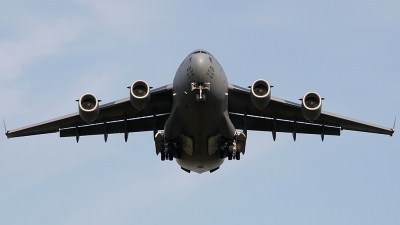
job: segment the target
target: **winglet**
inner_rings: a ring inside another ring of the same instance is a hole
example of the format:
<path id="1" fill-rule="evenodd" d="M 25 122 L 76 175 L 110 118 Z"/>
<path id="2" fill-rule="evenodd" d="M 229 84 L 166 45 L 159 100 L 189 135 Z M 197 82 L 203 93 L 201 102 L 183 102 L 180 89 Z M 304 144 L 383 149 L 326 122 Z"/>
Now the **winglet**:
<path id="1" fill-rule="evenodd" d="M 394 122 L 394 124 L 392 130 L 392 134 L 389 136 L 392 136 L 395 131 L 396 120 L 396 116 Z"/>
<path id="2" fill-rule="evenodd" d="M 5 133 L 7 137 L 8 138 L 9 138 L 7 129 L 6 128 L 5 120 L 3 118 L 3 122 Z"/>

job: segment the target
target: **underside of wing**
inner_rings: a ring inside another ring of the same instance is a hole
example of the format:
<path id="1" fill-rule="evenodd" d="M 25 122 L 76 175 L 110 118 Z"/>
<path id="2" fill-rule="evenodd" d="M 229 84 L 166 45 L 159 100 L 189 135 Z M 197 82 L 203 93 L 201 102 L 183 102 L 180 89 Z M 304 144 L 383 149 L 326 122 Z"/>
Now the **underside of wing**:
<path id="1" fill-rule="evenodd" d="M 382 134 L 391 135 L 394 133 L 394 129 L 384 127 L 364 122 L 327 112 L 321 110 L 317 119 L 311 121 L 307 119 L 302 111 L 302 105 L 282 99 L 271 97 L 267 106 L 261 109 L 257 108 L 251 101 L 251 90 L 230 84 L 228 109 L 234 121 L 237 121 L 233 124 L 239 129 L 285 132 L 315 134 L 340 135 L 340 130 L 349 130 Z"/>
<path id="2" fill-rule="evenodd" d="M 100 106 L 96 119 L 89 124 L 83 120 L 78 112 L 18 129 L 7 131 L 6 134 L 8 138 L 59 132 L 61 137 L 92 135 L 114 133 L 121 133 L 147 131 L 152 131 L 156 129 L 160 129 L 166 119 L 171 111 L 172 105 L 172 84 L 149 91 L 150 99 L 146 107 L 141 110 L 139 110 L 132 106 L 130 98 L 126 98 L 105 104 Z"/>

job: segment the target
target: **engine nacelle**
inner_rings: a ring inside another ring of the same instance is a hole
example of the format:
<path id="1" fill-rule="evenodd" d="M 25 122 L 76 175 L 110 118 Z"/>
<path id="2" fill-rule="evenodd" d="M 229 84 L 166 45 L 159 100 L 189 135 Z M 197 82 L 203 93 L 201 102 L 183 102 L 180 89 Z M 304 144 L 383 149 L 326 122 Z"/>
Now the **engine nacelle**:
<path id="1" fill-rule="evenodd" d="M 92 94 L 88 93 L 81 96 L 78 102 L 79 110 L 79 114 L 80 116 L 85 122 L 90 123 L 97 119 L 97 118 L 99 114 L 99 103 L 98 99 Z"/>
<path id="2" fill-rule="evenodd" d="M 250 98 L 253 105 L 260 110 L 264 109 L 269 103 L 270 102 L 271 94 L 271 88 L 268 82 L 264 80 L 260 79 L 255 81 L 254 81 L 251 87 L 251 93 Z"/>
<path id="3" fill-rule="evenodd" d="M 150 87 L 145 81 L 139 80 L 133 83 L 130 88 L 130 101 L 134 108 L 135 108 L 140 111 L 146 107 L 150 101 Z"/>
<path id="4" fill-rule="evenodd" d="M 320 116 L 322 108 L 322 99 L 318 93 L 314 92 L 309 92 L 304 95 L 304 96 L 302 100 L 302 105 L 301 110 L 304 118 L 311 122 L 315 120 Z"/>

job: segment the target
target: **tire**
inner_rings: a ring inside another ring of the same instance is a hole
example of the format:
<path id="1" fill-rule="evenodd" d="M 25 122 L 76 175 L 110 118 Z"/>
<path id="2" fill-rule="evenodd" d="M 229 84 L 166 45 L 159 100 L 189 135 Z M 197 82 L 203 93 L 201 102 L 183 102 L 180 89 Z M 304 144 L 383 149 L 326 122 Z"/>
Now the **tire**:
<path id="1" fill-rule="evenodd" d="M 178 142 L 177 145 L 176 154 L 177 152 L 177 157 L 179 160 L 182 156 L 182 153 L 183 149 L 181 145 L 182 144 Z"/>
<path id="2" fill-rule="evenodd" d="M 199 102 L 200 100 L 199 94 L 196 94 L 196 102 Z"/>
<path id="3" fill-rule="evenodd" d="M 173 159 L 173 154 L 171 153 L 169 153 L 168 156 L 169 161 L 172 161 Z"/>
<path id="4" fill-rule="evenodd" d="M 231 152 L 228 152 L 228 160 L 232 160 L 232 156 L 233 157 Z"/>
<path id="5" fill-rule="evenodd" d="M 161 152 L 161 160 L 164 161 L 165 161 L 165 152 Z"/>
<path id="6" fill-rule="evenodd" d="M 224 158 L 225 154 L 224 155 L 225 152 L 221 150 L 219 150 L 219 156 L 220 158 Z"/>
<path id="7" fill-rule="evenodd" d="M 206 102 L 206 95 L 204 94 L 202 94 L 202 102 Z"/>
<path id="8" fill-rule="evenodd" d="M 179 149 L 177 151 L 177 157 L 179 160 L 182 156 L 182 151 L 183 150 Z"/>

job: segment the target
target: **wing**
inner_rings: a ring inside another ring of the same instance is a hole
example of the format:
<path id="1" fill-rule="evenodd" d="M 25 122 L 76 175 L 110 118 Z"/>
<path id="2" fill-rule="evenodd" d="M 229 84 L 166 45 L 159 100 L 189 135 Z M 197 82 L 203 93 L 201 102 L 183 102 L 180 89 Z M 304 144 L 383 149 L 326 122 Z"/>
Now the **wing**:
<path id="1" fill-rule="evenodd" d="M 79 136 L 104 134 L 106 140 L 108 134 L 115 133 L 124 133 L 127 139 L 127 133 L 131 132 L 150 131 L 158 129 L 163 129 L 163 125 L 168 117 L 172 107 L 172 84 L 151 90 L 150 95 L 150 101 L 147 107 L 141 111 L 136 110 L 131 104 L 129 97 L 127 98 L 108 103 L 100 106 L 99 111 L 99 115 L 96 120 L 89 125 L 82 120 L 78 112 L 18 129 L 7 131 L 5 135 L 9 138 L 60 132 L 60 137 L 76 136 L 78 141 Z"/>
<path id="2" fill-rule="evenodd" d="M 322 111 L 320 116 L 314 122 L 310 122 L 303 117 L 301 110 L 301 105 L 296 103 L 273 97 L 267 107 L 261 110 L 254 107 L 250 100 L 250 91 L 251 90 L 230 84 L 228 96 L 229 96 L 228 109 L 232 121 L 236 128 L 240 129 L 251 130 L 279 132 L 286 132 L 295 134 L 300 133 L 328 135 L 340 135 L 340 130 L 349 130 L 390 135 L 394 134 L 394 129 L 384 127 L 356 120 L 331 113 Z"/>

